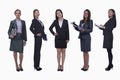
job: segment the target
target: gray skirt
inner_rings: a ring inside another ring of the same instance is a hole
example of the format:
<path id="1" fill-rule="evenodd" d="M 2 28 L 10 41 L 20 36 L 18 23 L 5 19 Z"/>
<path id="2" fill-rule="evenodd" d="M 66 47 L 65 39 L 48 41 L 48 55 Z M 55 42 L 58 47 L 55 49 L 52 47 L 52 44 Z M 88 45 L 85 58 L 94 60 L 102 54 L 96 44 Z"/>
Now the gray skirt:
<path id="1" fill-rule="evenodd" d="M 86 52 L 91 51 L 91 39 L 80 39 L 81 47 L 81 51 Z"/>
<path id="2" fill-rule="evenodd" d="M 11 39 L 10 47 L 10 51 L 19 52 L 19 53 L 23 53 L 23 39 L 21 38 L 21 34 L 17 34 L 17 36 L 15 38 Z"/>

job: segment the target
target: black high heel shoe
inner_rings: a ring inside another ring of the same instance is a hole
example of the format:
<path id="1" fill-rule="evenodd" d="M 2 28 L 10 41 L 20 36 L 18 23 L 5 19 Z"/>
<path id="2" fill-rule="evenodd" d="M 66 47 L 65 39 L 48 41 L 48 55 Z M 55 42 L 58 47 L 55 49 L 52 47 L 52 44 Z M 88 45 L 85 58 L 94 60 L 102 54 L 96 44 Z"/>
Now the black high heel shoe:
<path id="1" fill-rule="evenodd" d="M 63 66 L 61 66 L 61 71 L 60 69 L 61 73 L 63 70 Z"/>
<path id="2" fill-rule="evenodd" d="M 88 71 L 89 67 L 88 65 L 88 68 L 85 69 L 84 67 L 82 68 L 81 69 L 81 70 L 86 71 Z"/>
<path id="3" fill-rule="evenodd" d="M 63 71 L 63 69 L 59 70 L 62 71 Z"/>
<path id="4" fill-rule="evenodd" d="M 62 68 L 58 67 L 57 71 L 61 71 L 61 69 Z"/>
<path id="5" fill-rule="evenodd" d="M 20 70 L 19 66 L 17 69 L 16 67 L 16 71 L 19 72 Z"/>
<path id="6" fill-rule="evenodd" d="M 57 71 L 61 71 L 61 69 L 57 69 Z"/>
<path id="7" fill-rule="evenodd" d="M 113 69 L 113 65 L 108 65 L 108 67 L 104 69 L 107 71 L 111 71 L 109 70 Z"/>
<path id="8" fill-rule="evenodd" d="M 23 68 L 20 68 L 20 71 L 23 71 Z"/>
<path id="9" fill-rule="evenodd" d="M 16 71 L 19 72 L 20 70 L 20 69 L 17 65 L 16 67 Z"/>
<path id="10" fill-rule="evenodd" d="M 58 66 L 57 71 L 61 71 L 61 66 Z"/>
<path id="11" fill-rule="evenodd" d="M 81 70 L 86 71 L 88 71 L 88 69 L 82 68 L 81 69 Z"/>
<path id="12" fill-rule="evenodd" d="M 19 65 L 20 69 L 18 70 L 23 71 L 23 69 L 21 65 Z"/>
<path id="13" fill-rule="evenodd" d="M 18 68 L 16 68 L 16 71 L 19 72 L 21 70 Z"/>
<path id="14" fill-rule="evenodd" d="M 42 68 L 38 67 L 34 67 L 34 69 L 38 71 L 42 70 Z"/>
<path id="15" fill-rule="evenodd" d="M 21 65 L 19 63 L 19 70 L 22 71 L 23 71 L 23 69 Z"/>

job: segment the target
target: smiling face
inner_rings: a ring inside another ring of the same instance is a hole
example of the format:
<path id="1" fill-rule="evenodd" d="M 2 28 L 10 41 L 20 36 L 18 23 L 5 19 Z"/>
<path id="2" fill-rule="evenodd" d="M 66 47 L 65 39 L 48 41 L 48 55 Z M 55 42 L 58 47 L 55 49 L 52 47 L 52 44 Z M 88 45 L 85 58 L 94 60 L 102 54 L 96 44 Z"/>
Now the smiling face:
<path id="1" fill-rule="evenodd" d="M 88 19 L 89 14 L 88 11 L 85 11 L 84 14 L 84 18 L 87 19 Z"/>
<path id="2" fill-rule="evenodd" d="M 58 18 L 62 18 L 63 16 L 63 14 L 59 11 L 57 11 L 56 14 Z"/>
<path id="3" fill-rule="evenodd" d="M 108 13 L 109 18 L 112 18 L 114 14 L 115 13 L 111 10 L 109 10 Z"/>
<path id="4" fill-rule="evenodd" d="M 84 10 L 83 17 L 84 22 L 89 21 L 91 17 L 91 13 L 89 9 L 85 9 L 87 10 Z"/>
<path id="5" fill-rule="evenodd" d="M 21 11 L 20 10 L 16 10 L 15 13 L 16 18 L 19 19 L 20 19 L 21 13 Z"/>
<path id="6" fill-rule="evenodd" d="M 34 13 L 34 17 L 37 18 L 38 18 L 40 14 L 38 10 L 37 9 Z"/>

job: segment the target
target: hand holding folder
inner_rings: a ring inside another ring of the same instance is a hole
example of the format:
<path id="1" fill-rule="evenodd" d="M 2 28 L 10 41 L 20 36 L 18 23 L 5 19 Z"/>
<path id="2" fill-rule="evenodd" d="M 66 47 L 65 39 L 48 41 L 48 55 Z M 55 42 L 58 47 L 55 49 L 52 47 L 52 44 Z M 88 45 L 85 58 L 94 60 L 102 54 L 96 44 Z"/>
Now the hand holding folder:
<path id="1" fill-rule="evenodd" d="M 79 26 L 74 22 L 71 23 L 75 29 L 78 28 L 76 29 L 83 30 L 83 28 Z"/>
<path id="2" fill-rule="evenodd" d="M 12 29 L 9 36 L 10 39 L 14 38 L 16 35 L 16 29 Z"/>
<path id="3" fill-rule="evenodd" d="M 77 27 L 79 26 L 74 22 L 71 23 L 75 29 Z"/>
<path id="4" fill-rule="evenodd" d="M 105 26 L 101 25 L 99 25 L 95 24 L 96 27 L 103 29 L 105 29 Z"/>

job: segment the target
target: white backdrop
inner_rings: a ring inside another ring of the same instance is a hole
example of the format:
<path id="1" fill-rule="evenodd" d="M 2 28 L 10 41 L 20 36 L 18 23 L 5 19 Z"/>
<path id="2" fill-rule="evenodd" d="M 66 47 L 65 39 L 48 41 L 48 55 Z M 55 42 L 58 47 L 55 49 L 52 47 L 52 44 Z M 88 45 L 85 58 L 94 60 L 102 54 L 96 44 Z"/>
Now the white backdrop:
<path id="1" fill-rule="evenodd" d="M 0 79 L 9 80 L 89 80 L 109 80 L 120 79 L 119 75 L 117 74 L 120 74 L 120 55 L 119 53 L 120 39 L 118 36 L 120 33 L 119 23 L 120 19 L 119 13 L 120 13 L 119 5 L 119 1 L 117 0 L 2 0 L 0 3 L 0 28 L 1 26 L 0 33 L 0 75 L 1 73 Z M 106 50 L 102 48 L 103 42 L 103 38 L 102 31 L 101 31 L 97 28 L 95 26 L 93 27 L 93 31 L 91 35 L 92 37 L 92 50 L 90 53 L 90 67 L 88 71 L 86 72 L 81 71 L 81 67 L 83 66 L 83 55 L 81 51 L 80 50 L 80 42 L 78 38 L 78 32 L 74 30 L 74 29 L 70 23 L 74 20 L 78 25 L 80 21 L 83 17 L 83 11 L 86 9 L 90 9 L 92 14 L 91 18 L 93 19 L 94 23 L 100 24 L 104 24 L 108 19 L 108 9 L 110 9 L 111 8 L 115 9 L 116 13 L 117 21 L 117 28 L 114 29 L 114 43 L 113 54 L 114 58 L 113 62 L 114 66 L 113 70 L 107 72 L 104 70 L 106 66 L 107 67 L 108 63 L 107 52 Z M 23 12 L 21 18 L 26 21 L 28 39 L 27 44 L 24 49 L 24 58 L 23 65 L 24 71 L 22 72 L 16 72 L 15 67 L 14 60 L 12 54 L 13 53 L 9 51 L 10 39 L 9 41 L 7 33 L 9 26 L 11 20 L 15 19 L 14 13 L 15 9 L 19 9 Z M 68 20 L 69 21 L 70 37 L 70 42 L 68 43 L 68 47 L 66 53 L 66 58 L 64 72 L 57 72 L 57 67 L 56 50 L 54 47 L 54 38 L 50 32 L 49 31 L 49 27 L 55 18 L 55 10 L 58 9 L 62 9 L 64 16 L 64 18 Z M 40 18 L 43 22 L 45 26 L 45 33 L 46 31 L 48 37 L 48 41 L 47 42 L 43 41 L 42 49 L 41 54 L 41 66 L 43 70 L 39 72 L 33 70 L 33 59 L 34 39 L 33 34 L 31 33 L 29 29 L 31 22 L 33 18 L 33 10 L 35 9 L 39 9 L 40 11 Z"/>

